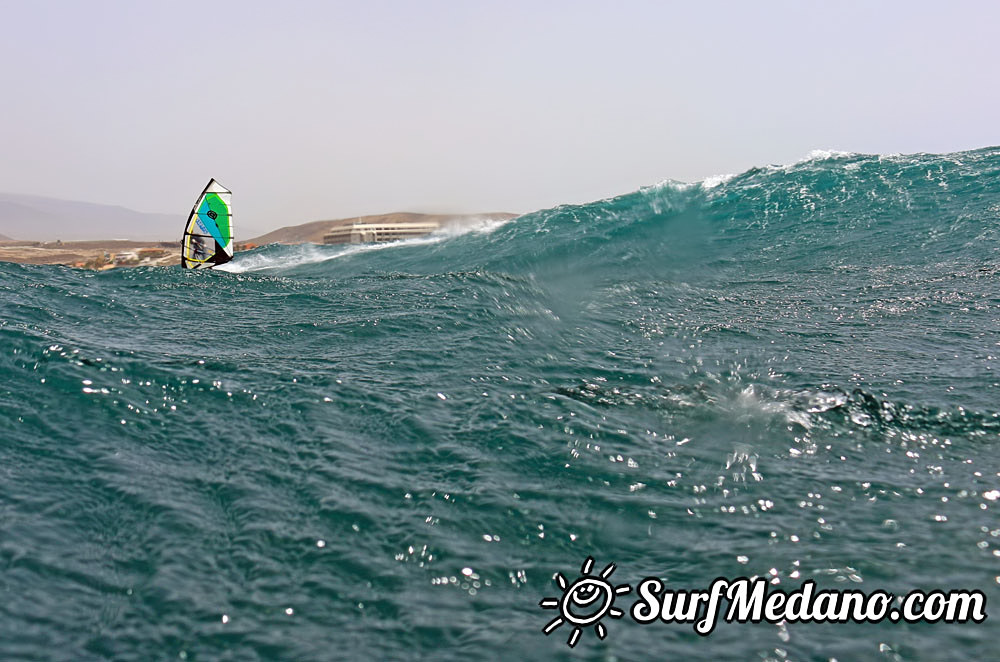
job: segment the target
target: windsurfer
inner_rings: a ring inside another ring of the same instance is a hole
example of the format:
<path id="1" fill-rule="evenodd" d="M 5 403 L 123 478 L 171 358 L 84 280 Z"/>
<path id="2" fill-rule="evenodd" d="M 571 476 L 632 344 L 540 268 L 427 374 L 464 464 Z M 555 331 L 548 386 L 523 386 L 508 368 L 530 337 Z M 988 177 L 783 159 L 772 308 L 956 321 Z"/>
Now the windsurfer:
<path id="1" fill-rule="evenodd" d="M 233 233 L 231 203 L 231 192 L 219 184 L 215 179 L 211 179 L 192 209 L 186 224 L 181 244 L 182 267 L 191 269 L 212 268 L 229 261 L 233 256 Z"/>
<path id="2" fill-rule="evenodd" d="M 197 235 L 192 235 L 191 240 L 192 257 L 197 260 L 203 260 L 207 255 L 207 253 L 203 239 Z"/>

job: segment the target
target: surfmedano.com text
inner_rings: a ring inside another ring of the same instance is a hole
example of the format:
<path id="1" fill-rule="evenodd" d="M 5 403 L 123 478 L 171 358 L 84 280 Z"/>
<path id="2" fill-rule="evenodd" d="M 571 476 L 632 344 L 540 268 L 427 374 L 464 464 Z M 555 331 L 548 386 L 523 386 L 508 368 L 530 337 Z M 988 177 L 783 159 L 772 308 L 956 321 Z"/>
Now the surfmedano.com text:
<path id="1" fill-rule="evenodd" d="M 745 577 L 733 579 L 717 578 L 707 590 L 667 590 L 660 578 L 648 577 L 636 586 L 637 599 L 631 608 L 630 616 L 638 623 L 647 624 L 656 621 L 693 624 L 695 632 L 706 637 L 714 630 L 725 599 L 728 604 L 724 617 L 725 622 L 745 622 L 875 623 L 887 619 L 893 622 L 982 622 L 985 618 L 986 596 L 981 590 L 913 591 L 898 597 L 881 590 L 868 593 L 858 590 L 817 590 L 814 581 L 808 580 L 794 590 L 773 589 L 766 579 Z"/>

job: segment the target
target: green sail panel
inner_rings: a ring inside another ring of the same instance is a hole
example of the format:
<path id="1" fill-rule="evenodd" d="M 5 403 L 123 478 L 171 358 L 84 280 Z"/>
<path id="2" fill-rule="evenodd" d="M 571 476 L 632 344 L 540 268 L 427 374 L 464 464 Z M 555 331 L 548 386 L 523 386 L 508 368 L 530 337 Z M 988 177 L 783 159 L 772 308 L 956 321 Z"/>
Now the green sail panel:
<path id="1" fill-rule="evenodd" d="M 181 243 L 181 263 L 183 268 L 210 268 L 231 260 L 234 252 L 232 210 L 231 203 L 232 193 L 212 178 L 197 200 L 186 223 Z"/>

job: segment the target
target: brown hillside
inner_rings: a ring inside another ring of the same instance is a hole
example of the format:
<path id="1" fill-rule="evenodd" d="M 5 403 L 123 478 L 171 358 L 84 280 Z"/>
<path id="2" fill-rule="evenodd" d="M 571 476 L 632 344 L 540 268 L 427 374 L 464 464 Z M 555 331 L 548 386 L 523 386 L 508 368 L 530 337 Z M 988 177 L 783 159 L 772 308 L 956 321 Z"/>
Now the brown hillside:
<path id="1" fill-rule="evenodd" d="M 404 212 L 397 212 L 388 214 L 353 217 L 343 219 L 315 221 L 293 226 L 287 226 L 246 241 L 260 246 L 270 243 L 294 244 L 305 243 L 322 243 L 324 234 L 332 227 L 356 222 L 369 223 L 412 223 L 430 221 L 437 221 L 443 225 L 468 223 L 485 218 L 504 220 L 516 217 L 516 214 L 506 213 L 471 214 L 423 214 Z"/>

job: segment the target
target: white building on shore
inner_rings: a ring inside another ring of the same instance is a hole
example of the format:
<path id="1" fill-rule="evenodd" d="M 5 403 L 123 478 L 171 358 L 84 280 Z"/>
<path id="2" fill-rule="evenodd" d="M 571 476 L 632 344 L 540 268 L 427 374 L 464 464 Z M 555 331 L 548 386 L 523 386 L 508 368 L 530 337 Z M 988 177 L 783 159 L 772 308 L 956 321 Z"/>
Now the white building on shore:
<path id="1" fill-rule="evenodd" d="M 325 233 L 323 237 L 323 244 L 351 244 L 388 242 L 424 236 L 438 230 L 441 226 L 437 220 L 423 220 L 416 222 L 356 222 L 335 226 Z"/>

